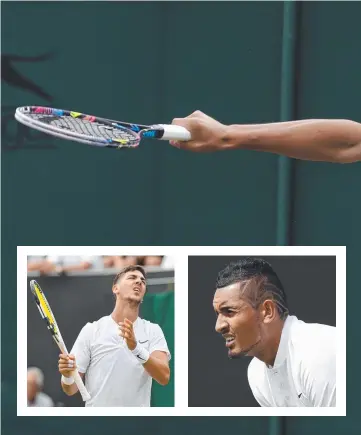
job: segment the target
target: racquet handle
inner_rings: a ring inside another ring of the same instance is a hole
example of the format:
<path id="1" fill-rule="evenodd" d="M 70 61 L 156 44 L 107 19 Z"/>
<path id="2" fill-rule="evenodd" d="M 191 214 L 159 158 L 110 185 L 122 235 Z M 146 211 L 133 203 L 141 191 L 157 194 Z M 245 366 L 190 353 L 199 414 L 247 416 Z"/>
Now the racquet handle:
<path id="1" fill-rule="evenodd" d="M 76 369 L 72 375 L 80 393 L 82 397 L 83 401 L 87 401 L 91 399 L 91 397 L 87 390 L 79 373 L 77 369 Z M 59 341 L 58 346 L 62 352 L 63 353 L 69 355 L 69 353 L 65 345 L 65 343 Z"/>
<path id="2" fill-rule="evenodd" d="M 164 140 L 175 140 L 186 141 L 191 140 L 191 135 L 189 131 L 185 128 L 181 126 L 175 125 L 167 125 L 161 124 L 156 127 L 161 127 L 164 131 L 164 133 L 161 139 Z"/>
<path id="3" fill-rule="evenodd" d="M 77 386 L 82 397 L 83 401 L 87 401 L 91 399 L 91 397 L 86 388 L 78 371 L 76 370 L 73 375 L 74 379 L 75 382 Z"/>

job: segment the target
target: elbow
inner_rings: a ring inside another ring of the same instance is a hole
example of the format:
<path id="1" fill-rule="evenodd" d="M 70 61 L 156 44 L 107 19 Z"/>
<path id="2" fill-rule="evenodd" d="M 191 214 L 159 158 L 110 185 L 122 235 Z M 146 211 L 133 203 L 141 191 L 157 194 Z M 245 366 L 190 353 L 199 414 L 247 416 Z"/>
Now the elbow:
<path id="1" fill-rule="evenodd" d="M 157 380 L 160 385 L 165 386 L 169 383 L 170 379 L 170 370 L 168 370 L 162 377 Z"/>
<path id="2" fill-rule="evenodd" d="M 360 162 L 361 160 L 361 142 L 358 144 L 356 144 L 346 149 L 340 150 L 335 157 L 334 162 L 343 164 Z"/>

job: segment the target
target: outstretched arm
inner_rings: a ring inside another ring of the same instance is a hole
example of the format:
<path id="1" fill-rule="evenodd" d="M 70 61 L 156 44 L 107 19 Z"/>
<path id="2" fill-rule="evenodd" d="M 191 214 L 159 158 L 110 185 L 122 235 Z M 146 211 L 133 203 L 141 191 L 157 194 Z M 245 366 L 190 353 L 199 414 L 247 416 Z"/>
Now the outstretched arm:
<path id="1" fill-rule="evenodd" d="M 198 152 L 210 152 L 236 148 L 274 153 L 294 158 L 306 160 L 346 163 L 361 161 L 361 124 L 350 120 L 306 120 L 264 124 L 238 125 L 225 125 L 198 111 L 185 118 L 174 119 L 172 123 L 186 127 L 192 133 L 192 140 L 187 142 L 171 142 L 173 146 Z"/>

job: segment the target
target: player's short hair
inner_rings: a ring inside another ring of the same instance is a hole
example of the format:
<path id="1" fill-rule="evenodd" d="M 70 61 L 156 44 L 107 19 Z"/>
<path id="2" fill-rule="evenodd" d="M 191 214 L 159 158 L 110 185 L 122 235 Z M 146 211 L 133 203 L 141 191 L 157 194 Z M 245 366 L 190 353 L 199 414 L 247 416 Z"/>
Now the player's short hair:
<path id="1" fill-rule="evenodd" d="M 216 285 L 217 290 L 235 283 L 239 282 L 241 295 L 256 309 L 261 303 L 267 299 L 271 299 L 276 304 L 277 310 L 281 319 L 285 319 L 289 313 L 288 308 L 286 295 L 282 284 L 276 273 L 273 269 L 270 263 L 262 259 L 248 257 L 229 264 L 222 270 L 218 274 Z"/>
<path id="2" fill-rule="evenodd" d="M 34 374 L 36 383 L 39 389 L 41 389 L 43 388 L 44 380 L 44 375 L 41 369 L 40 369 L 36 367 L 30 367 L 27 369 L 27 373 L 30 374 Z"/>
<path id="3" fill-rule="evenodd" d="M 136 265 L 132 265 L 124 268 L 114 277 L 113 281 L 113 285 L 116 285 L 120 278 L 128 272 L 134 271 L 138 271 L 141 272 L 144 277 L 145 278 L 146 278 L 146 274 L 144 269 L 142 266 Z"/>

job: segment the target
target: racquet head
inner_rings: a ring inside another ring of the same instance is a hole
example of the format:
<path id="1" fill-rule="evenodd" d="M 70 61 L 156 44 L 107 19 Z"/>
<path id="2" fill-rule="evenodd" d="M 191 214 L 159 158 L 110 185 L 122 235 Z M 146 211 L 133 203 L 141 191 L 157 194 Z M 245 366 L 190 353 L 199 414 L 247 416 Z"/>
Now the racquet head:
<path id="1" fill-rule="evenodd" d="M 54 339 L 58 345 L 63 342 L 62 337 L 53 313 L 47 300 L 39 284 L 34 279 L 30 283 L 31 290 L 39 311 Z"/>
<path id="2" fill-rule="evenodd" d="M 33 279 L 30 283 L 31 290 L 40 313 L 53 337 L 58 346 L 62 352 L 68 354 L 66 347 L 61 335 L 56 321 L 54 315 L 46 298 L 39 284 Z M 87 401 L 91 399 L 91 397 L 84 384 L 79 374 L 78 370 L 74 370 L 73 376 L 75 382 L 84 401 Z"/>
<path id="3" fill-rule="evenodd" d="M 96 146 L 116 148 L 134 148 L 138 146 L 143 137 L 168 140 L 189 140 L 191 136 L 189 132 L 183 127 L 174 125 L 157 125 L 149 126 L 138 124 L 134 124 L 102 118 L 73 111 L 37 106 L 27 106 L 16 108 L 15 117 L 17 121 L 29 127 L 60 138 Z"/>

